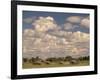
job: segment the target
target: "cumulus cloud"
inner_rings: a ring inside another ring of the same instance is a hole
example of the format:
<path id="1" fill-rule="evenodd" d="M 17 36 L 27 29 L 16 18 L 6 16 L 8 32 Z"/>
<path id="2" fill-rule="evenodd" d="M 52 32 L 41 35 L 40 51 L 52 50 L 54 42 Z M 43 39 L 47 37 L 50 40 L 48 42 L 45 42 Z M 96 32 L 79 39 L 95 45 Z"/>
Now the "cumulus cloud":
<path id="1" fill-rule="evenodd" d="M 44 56 L 45 54 L 46 59 L 47 57 L 51 57 L 51 55 L 58 57 L 68 55 L 80 55 L 80 53 L 82 54 L 87 53 L 89 49 L 87 48 L 89 48 L 88 44 L 89 40 L 89 34 L 84 33 L 79 31 L 75 32 L 69 32 L 61 31 L 55 32 L 57 34 L 54 34 L 54 32 L 49 33 L 39 33 L 38 35 L 38 32 L 32 29 L 25 29 L 23 33 L 24 34 L 23 39 L 23 54 L 33 54 L 30 57 L 33 55 L 36 56 L 41 56 L 39 57 L 44 58 L 43 54 Z"/>
<path id="2" fill-rule="evenodd" d="M 64 25 L 64 30 L 69 30 L 74 28 L 72 24 L 67 22 L 67 23 L 64 24 L 63 27 Z"/>
<path id="3" fill-rule="evenodd" d="M 66 23 L 63 25 L 63 29 L 66 30 L 72 30 L 76 28 L 76 27 L 80 27 L 79 26 L 81 21 L 81 17 L 79 16 L 71 16 L 66 19 Z M 77 26 L 76 24 L 77 24 L 78 24 Z"/>
<path id="4" fill-rule="evenodd" d="M 53 29 L 57 27 L 57 25 L 54 20 L 53 17 L 47 16 L 49 17 L 39 17 L 39 19 L 35 20 L 32 24 L 34 27 L 36 31 L 41 32 L 45 32 L 49 30 Z"/>
<path id="5" fill-rule="evenodd" d="M 76 56 L 74 55 L 80 55 L 80 56 L 84 54 L 90 54 L 88 53 L 89 51 L 89 40 L 90 38 L 88 33 L 80 32 L 81 31 L 74 32 L 69 31 L 71 32 L 65 31 L 66 30 L 68 30 L 74 28 L 75 24 L 74 26 L 71 22 L 66 22 L 66 24 L 64 24 L 64 30 L 56 24 L 56 23 L 53 17 L 47 16 L 49 17 L 40 17 L 33 22 L 32 24 L 34 28 L 35 29 L 24 29 L 23 34 L 23 40 L 22 38 L 23 46 L 22 44 L 23 48 L 23 55 L 25 55 L 30 56 L 27 54 L 31 54 L 30 58 L 31 57 L 34 56 L 38 56 L 44 59 L 44 57 L 47 58 L 52 56 L 61 57 L 61 56 L 63 57 L 68 55 L 72 56 L 72 55 Z M 85 20 L 84 19 L 88 19 L 90 18 L 85 18 L 80 21 L 82 22 L 80 23 L 87 21 Z M 74 23 L 79 23 L 77 22 L 81 20 L 76 19 L 77 20 L 76 22 L 72 21 Z M 52 30 L 50 31 L 47 30 Z M 75 16 L 74 19 L 75 20 Z M 81 25 L 83 25 L 82 23 Z"/>
<path id="6" fill-rule="evenodd" d="M 66 19 L 66 20 L 68 24 L 67 23 L 68 27 L 67 25 L 65 29 L 68 28 L 68 29 L 71 28 L 76 28 L 71 26 L 70 25 L 68 22 L 72 23 L 72 24 L 76 23 L 80 25 L 80 27 L 82 27 L 89 28 L 90 26 L 90 21 L 89 16 L 85 17 L 86 18 L 79 16 L 71 16 Z M 66 25 L 66 24 L 65 23 L 65 25 Z"/>
<path id="7" fill-rule="evenodd" d="M 73 37 L 72 41 L 75 42 L 85 42 L 89 41 L 89 37 L 90 38 L 88 33 L 83 33 L 85 32 L 76 31 L 78 32 L 74 32 L 72 36 L 73 36 Z"/>
<path id="8" fill-rule="evenodd" d="M 71 16 L 67 18 L 66 21 L 73 23 L 80 23 L 81 19 L 81 17 L 79 16 Z"/>
<path id="9" fill-rule="evenodd" d="M 67 22 L 63 25 L 63 29 L 66 30 L 72 30 L 80 26 L 78 26 L 78 25 Z"/>
<path id="10" fill-rule="evenodd" d="M 31 17 L 23 19 L 24 22 L 29 24 L 33 22 L 36 18 L 35 16 L 33 17 Z"/>
<path id="11" fill-rule="evenodd" d="M 88 28 L 90 27 L 90 22 L 89 18 L 84 18 L 83 20 L 82 18 L 80 25 L 85 27 Z"/>
<path id="12" fill-rule="evenodd" d="M 33 36 L 35 32 L 34 31 L 33 29 L 25 29 L 23 33 L 24 36 Z"/>
<path id="13" fill-rule="evenodd" d="M 49 16 L 45 18 L 52 21 L 54 21 L 54 18 Z"/>
<path id="14" fill-rule="evenodd" d="M 57 30 L 59 31 L 53 31 L 48 33 L 51 35 L 53 35 L 59 37 L 65 37 L 67 34 L 67 32 L 62 30 Z"/>

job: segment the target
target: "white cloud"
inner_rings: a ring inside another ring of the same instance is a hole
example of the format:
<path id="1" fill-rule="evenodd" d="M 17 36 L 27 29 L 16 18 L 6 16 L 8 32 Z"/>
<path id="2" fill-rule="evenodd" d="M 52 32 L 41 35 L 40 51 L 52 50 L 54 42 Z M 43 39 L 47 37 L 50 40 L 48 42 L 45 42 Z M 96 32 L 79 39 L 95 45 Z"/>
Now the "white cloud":
<path id="1" fill-rule="evenodd" d="M 77 42 L 85 42 L 89 41 L 89 37 L 90 38 L 88 33 L 83 33 L 85 32 L 76 31 L 78 32 L 74 32 L 72 36 L 73 36 L 73 37 L 72 41 Z"/>
<path id="2" fill-rule="evenodd" d="M 52 21 L 54 21 L 53 17 L 48 16 L 48 17 L 45 18 Z"/>
<path id="3" fill-rule="evenodd" d="M 24 22 L 30 24 L 36 19 L 35 15 L 34 17 L 31 17 L 23 19 Z"/>
<path id="4" fill-rule="evenodd" d="M 67 22 L 70 22 L 70 23 L 76 23 L 79 24 L 81 27 L 86 27 L 86 28 L 89 28 L 90 27 L 90 20 L 89 20 L 89 16 L 86 17 L 85 18 L 80 16 L 70 16 L 70 17 L 68 17 L 66 20 Z M 68 27 L 65 28 L 74 28 L 74 27 L 70 26 L 70 24 L 68 24 L 69 25 Z M 69 26 L 70 26 L 70 27 Z"/>
<path id="5" fill-rule="evenodd" d="M 66 19 L 66 20 L 72 23 L 80 23 L 81 19 L 81 17 L 79 16 L 71 16 Z"/>
<path id="6" fill-rule="evenodd" d="M 53 17 L 47 16 L 49 17 L 39 17 L 39 19 L 35 20 L 32 24 L 34 27 L 36 31 L 41 32 L 45 32 L 51 29 L 53 29 L 57 27 L 57 25 L 54 20 Z"/>
<path id="7" fill-rule="evenodd" d="M 33 36 L 35 32 L 34 31 L 33 29 L 25 29 L 23 35 L 26 36 Z"/>
<path id="8" fill-rule="evenodd" d="M 67 23 L 64 24 L 64 30 L 69 30 L 74 28 L 72 24 L 67 22 Z"/>
<path id="9" fill-rule="evenodd" d="M 87 53 L 89 49 L 88 50 L 89 46 L 88 44 L 89 40 L 89 34 L 78 31 L 76 32 L 70 32 L 60 31 L 56 32 L 55 31 L 56 35 L 55 34 L 43 33 L 43 32 L 38 34 L 38 32 L 31 29 L 25 29 L 23 34 L 27 35 L 28 37 L 27 39 L 24 35 L 23 38 L 23 54 L 31 54 L 30 58 L 32 55 L 37 56 L 41 56 L 39 57 L 44 58 L 43 54 L 44 56 L 45 54 L 45 58 L 50 57 L 51 57 L 51 55 L 58 57 L 63 56 L 63 57 L 67 55 L 74 55 L 72 56 L 79 55 L 83 55 L 84 53 L 86 54 Z M 62 35 L 62 37 L 61 37 L 57 35 Z M 69 42 L 68 40 L 69 38 Z"/>
<path id="10" fill-rule="evenodd" d="M 24 29 L 23 34 L 24 35 L 23 38 L 23 54 L 33 54 L 29 57 L 32 57 L 32 55 L 36 56 L 40 56 L 41 58 L 54 56 L 58 57 L 63 56 L 63 57 L 67 55 L 79 55 L 88 54 L 89 50 L 89 35 L 88 33 L 80 32 L 81 31 L 73 32 L 68 32 L 61 29 L 60 28 L 56 23 L 53 17 L 47 16 L 49 17 L 40 17 L 33 22 L 32 24 L 34 28 L 35 29 Z M 71 22 L 67 22 L 64 26 L 64 29 L 69 30 L 67 29 L 72 29 L 74 27 L 72 23 Z M 80 22 L 85 22 L 86 20 L 84 21 L 85 18 L 81 20 L 84 20 Z M 76 19 L 77 21 L 75 22 L 81 21 L 77 19 Z M 53 30 L 49 32 L 48 30 L 52 30 L 51 29 Z M 72 22 L 76 23 L 73 21 L 72 21 Z M 75 16 L 74 19 L 75 21 Z"/>
<path id="11" fill-rule="evenodd" d="M 59 30 L 50 32 L 48 33 L 54 36 L 61 37 L 63 37 L 67 35 L 67 32 L 62 30 Z"/>
<path id="12" fill-rule="evenodd" d="M 85 27 L 88 28 L 90 27 L 90 20 L 88 18 L 84 18 L 83 20 L 82 18 L 80 25 Z"/>

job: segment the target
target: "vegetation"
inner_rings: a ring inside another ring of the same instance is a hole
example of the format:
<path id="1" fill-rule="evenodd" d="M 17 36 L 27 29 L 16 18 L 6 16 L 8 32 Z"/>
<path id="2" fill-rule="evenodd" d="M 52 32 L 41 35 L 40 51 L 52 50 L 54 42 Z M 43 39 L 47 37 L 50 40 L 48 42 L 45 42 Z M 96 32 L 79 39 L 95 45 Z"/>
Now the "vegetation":
<path id="1" fill-rule="evenodd" d="M 72 56 L 61 57 L 55 58 L 57 57 L 46 58 L 48 59 L 42 59 L 37 56 L 38 57 L 33 57 L 29 59 L 27 58 L 23 58 L 23 68 L 26 68 L 24 69 L 29 68 L 39 68 L 52 67 L 63 67 L 67 66 L 65 67 L 70 66 L 70 67 L 73 66 L 84 66 L 89 65 L 89 56 L 82 57 L 76 58 L 70 57 Z"/>

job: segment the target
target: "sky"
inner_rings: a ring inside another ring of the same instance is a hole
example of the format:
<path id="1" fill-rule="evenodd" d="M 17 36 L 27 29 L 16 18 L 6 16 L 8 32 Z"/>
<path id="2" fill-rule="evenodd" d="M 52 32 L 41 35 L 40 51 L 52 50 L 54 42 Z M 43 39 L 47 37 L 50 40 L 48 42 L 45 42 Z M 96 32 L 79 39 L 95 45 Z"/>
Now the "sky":
<path id="1" fill-rule="evenodd" d="M 23 53 L 23 57 L 36 57 L 38 56 L 42 58 L 43 59 L 50 57 L 57 57 L 74 56 L 74 57 L 81 56 L 88 56 L 89 54 L 89 50 L 90 46 L 89 45 L 90 37 L 89 33 L 90 25 L 90 21 L 89 14 L 75 13 L 65 13 L 53 12 L 49 12 L 31 11 L 23 11 L 23 37 L 22 41 Z"/>
<path id="2" fill-rule="evenodd" d="M 38 17 L 43 16 L 41 17 L 46 17 L 50 16 L 53 17 L 57 24 L 61 27 L 64 27 L 62 25 L 67 22 L 66 19 L 71 16 L 79 16 L 84 18 L 85 17 L 89 16 L 89 14 L 75 13 L 69 13 L 55 12 L 49 12 L 35 11 L 23 11 L 23 29 L 30 28 L 32 28 L 33 27 L 32 22 L 38 18 Z M 78 27 L 70 30 L 71 31 L 80 31 L 84 32 L 89 33 L 89 29 L 88 29 L 84 27 L 80 27 L 81 26 L 77 23 L 73 25 L 80 26 Z M 28 22 L 28 20 L 29 20 L 29 21 Z"/>

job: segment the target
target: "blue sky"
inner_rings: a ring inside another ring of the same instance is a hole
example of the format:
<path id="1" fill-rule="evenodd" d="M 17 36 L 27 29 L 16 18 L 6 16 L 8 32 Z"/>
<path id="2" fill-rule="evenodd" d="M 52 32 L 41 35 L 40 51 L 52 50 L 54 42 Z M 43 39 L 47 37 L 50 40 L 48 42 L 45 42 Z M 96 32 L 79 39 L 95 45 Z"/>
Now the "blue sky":
<path id="1" fill-rule="evenodd" d="M 24 19 L 31 18 L 37 19 L 37 18 L 41 16 L 44 17 L 50 16 L 53 17 L 57 24 L 61 26 L 62 27 L 61 25 L 65 23 L 66 23 L 66 19 L 71 16 L 80 16 L 84 18 L 84 17 L 88 17 L 89 15 L 90 14 L 76 13 L 68 13 L 54 12 L 47 12 L 33 11 L 23 11 L 23 30 L 27 28 L 32 28 L 32 22 L 28 23 L 25 22 Z M 82 27 L 81 28 L 79 24 L 74 24 L 80 27 L 75 28 L 69 31 L 80 31 L 84 32 L 89 33 L 89 28 Z"/>

